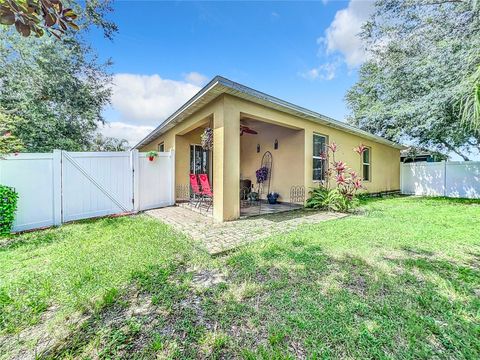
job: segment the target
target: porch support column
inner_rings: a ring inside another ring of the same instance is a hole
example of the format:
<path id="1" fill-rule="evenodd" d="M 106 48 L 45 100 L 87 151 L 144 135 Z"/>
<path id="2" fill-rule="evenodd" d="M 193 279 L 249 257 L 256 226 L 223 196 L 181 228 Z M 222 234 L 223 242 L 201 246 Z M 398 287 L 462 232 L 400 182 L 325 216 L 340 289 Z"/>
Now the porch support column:
<path id="1" fill-rule="evenodd" d="M 313 132 L 310 128 L 306 128 L 304 131 L 304 181 L 305 197 L 304 206 L 308 197 L 308 192 L 312 185 L 315 187 L 319 184 L 313 182 Z"/>
<path id="2" fill-rule="evenodd" d="M 214 193 L 213 206 L 213 215 L 215 220 L 220 222 L 239 218 L 240 214 L 240 138 L 239 134 L 240 124 L 240 114 L 239 109 L 235 110 L 234 102 L 227 96 L 223 96 L 222 103 L 214 114 L 214 120 L 213 171 L 213 189 Z"/>

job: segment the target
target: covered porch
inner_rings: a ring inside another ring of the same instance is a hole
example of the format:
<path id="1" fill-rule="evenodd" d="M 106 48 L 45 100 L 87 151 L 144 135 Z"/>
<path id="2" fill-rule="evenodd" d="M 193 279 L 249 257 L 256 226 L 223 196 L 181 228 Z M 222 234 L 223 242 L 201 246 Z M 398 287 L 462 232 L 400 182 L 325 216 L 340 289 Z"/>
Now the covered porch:
<path id="1" fill-rule="evenodd" d="M 269 119 L 262 119 L 253 115 L 242 113 L 240 123 L 241 127 L 240 146 L 240 216 L 244 217 L 282 212 L 302 208 L 305 200 L 304 175 L 304 130 L 291 127 L 282 126 Z"/>
<path id="2" fill-rule="evenodd" d="M 218 221 L 232 220 L 246 217 L 278 213 L 302 208 L 305 200 L 305 133 L 303 129 L 281 125 L 272 120 L 245 113 L 239 112 L 236 117 L 232 116 L 227 123 L 226 118 L 214 113 L 207 116 L 175 136 L 176 164 L 176 194 L 177 204 L 213 218 Z M 213 196 L 202 196 L 191 183 L 190 174 L 200 177 L 204 173 L 207 177 Z M 202 144 L 202 139 L 205 129 L 212 129 L 213 137 L 212 142 L 213 146 L 205 148 Z M 263 178 L 256 175 L 260 169 L 264 174 Z"/>

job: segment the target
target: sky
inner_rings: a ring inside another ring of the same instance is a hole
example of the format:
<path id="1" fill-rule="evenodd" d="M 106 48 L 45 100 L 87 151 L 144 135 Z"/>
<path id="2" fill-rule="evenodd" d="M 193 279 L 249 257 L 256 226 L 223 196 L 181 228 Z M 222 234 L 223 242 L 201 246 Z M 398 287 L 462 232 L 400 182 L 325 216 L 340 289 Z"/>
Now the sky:
<path id="1" fill-rule="evenodd" d="M 199 2 L 127 1 L 117 0 L 114 4 L 114 12 L 109 16 L 120 28 L 112 41 L 105 39 L 100 31 L 93 30 L 86 36 L 103 60 L 112 59 L 114 79 L 112 105 L 104 113 L 108 124 L 102 131 L 105 135 L 125 138 L 133 146 L 192 96 L 214 76 L 220 75 L 258 90 L 339 120 L 344 120 L 349 112 L 344 100 L 345 93 L 356 81 L 358 68 L 365 59 L 358 33 L 362 24 L 372 11 L 372 3 L 366 0 L 301 2 Z"/>

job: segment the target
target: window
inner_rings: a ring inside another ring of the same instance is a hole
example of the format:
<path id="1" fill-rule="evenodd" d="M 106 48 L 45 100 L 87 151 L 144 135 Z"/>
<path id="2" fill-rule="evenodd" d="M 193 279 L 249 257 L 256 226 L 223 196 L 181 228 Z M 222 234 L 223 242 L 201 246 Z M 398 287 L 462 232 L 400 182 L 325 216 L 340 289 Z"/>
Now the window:
<path id="1" fill-rule="evenodd" d="M 366 148 L 362 156 L 362 162 L 363 180 L 366 181 L 370 181 L 371 179 L 371 150 L 370 148 Z"/>
<path id="2" fill-rule="evenodd" d="M 326 152 L 326 137 L 318 134 L 314 134 L 313 137 L 313 181 L 321 181 L 325 180 L 325 176 L 326 168 L 327 164 L 325 156 Z"/>
<path id="3" fill-rule="evenodd" d="M 158 151 L 160 152 L 164 152 L 165 150 L 164 142 L 160 142 L 162 143 L 158 144 Z"/>

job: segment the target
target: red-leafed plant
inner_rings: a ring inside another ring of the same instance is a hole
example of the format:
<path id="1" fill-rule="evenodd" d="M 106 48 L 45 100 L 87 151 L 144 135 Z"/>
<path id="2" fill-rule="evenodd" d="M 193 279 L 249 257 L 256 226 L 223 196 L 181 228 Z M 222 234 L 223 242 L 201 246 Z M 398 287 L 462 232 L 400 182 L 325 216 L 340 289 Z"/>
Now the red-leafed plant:
<path id="1" fill-rule="evenodd" d="M 310 191 L 310 197 L 307 201 L 306 206 L 312 208 L 346 212 L 357 205 L 358 201 L 356 196 L 359 190 L 364 188 L 362 181 L 358 176 L 345 162 L 337 160 L 335 156 L 339 146 L 335 143 L 331 143 L 320 156 L 328 166 L 325 172 L 325 180 L 321 182 L 318 188 L 315 188 Z M 362 156 L 367 147 L 362 144 L 353 149 L 360 156 Z"/>

